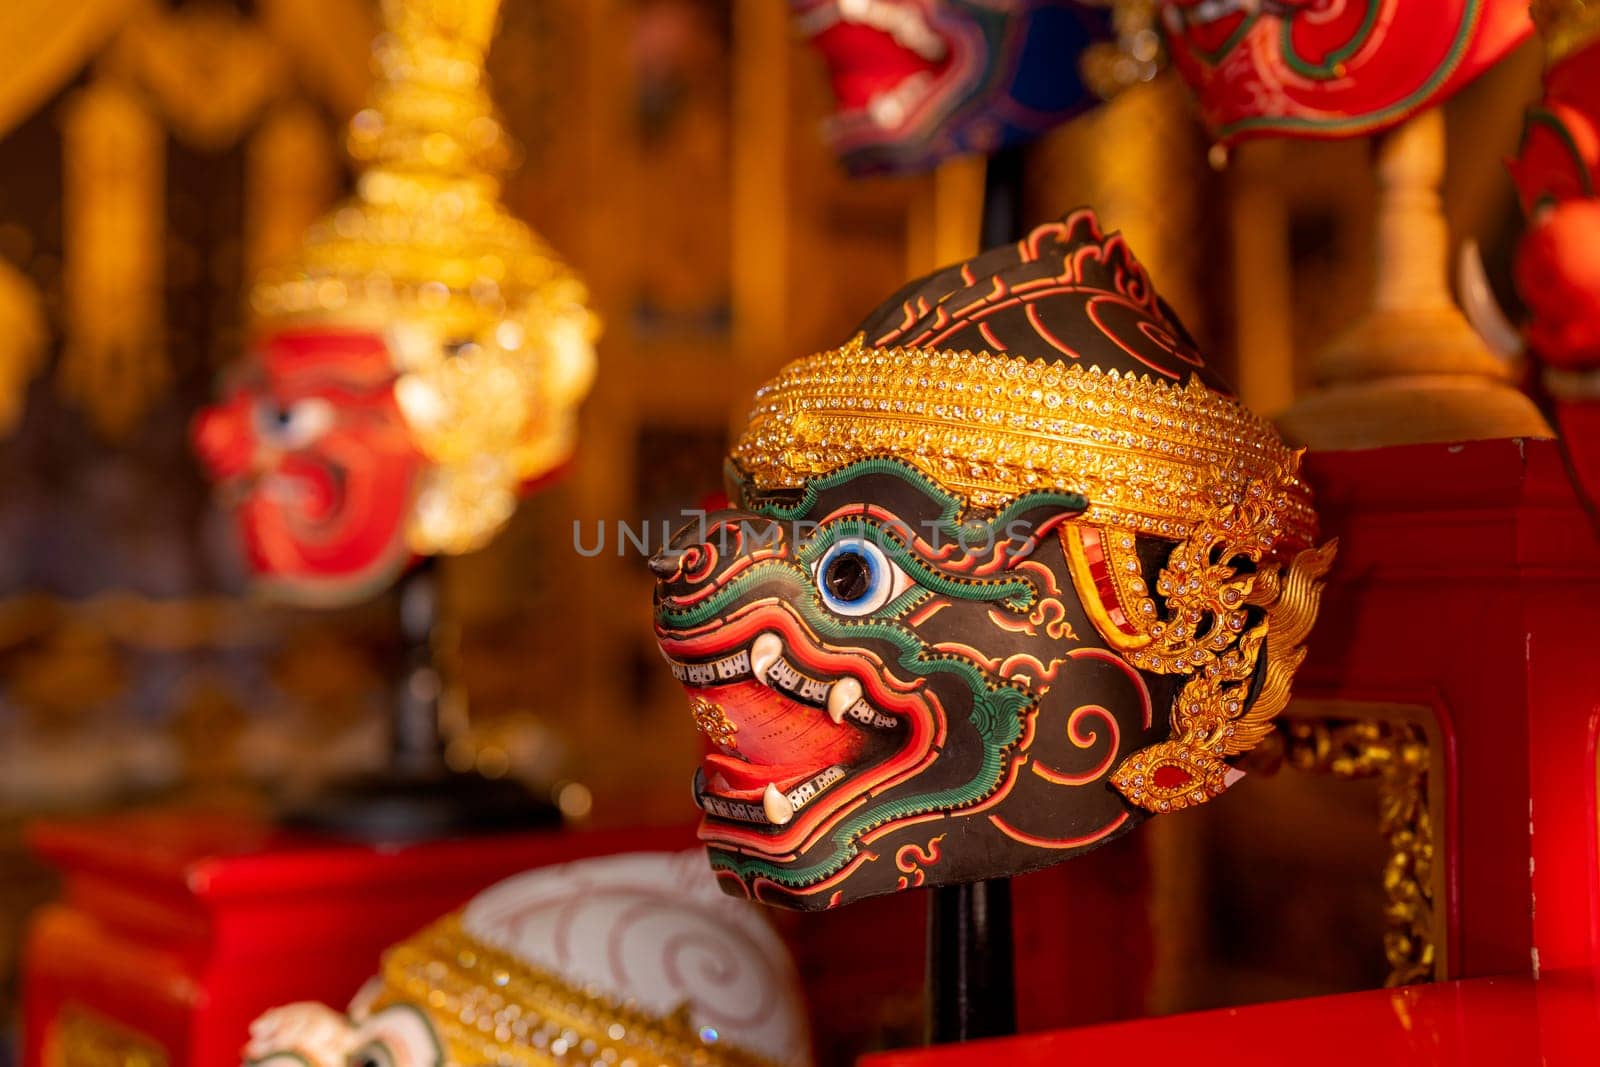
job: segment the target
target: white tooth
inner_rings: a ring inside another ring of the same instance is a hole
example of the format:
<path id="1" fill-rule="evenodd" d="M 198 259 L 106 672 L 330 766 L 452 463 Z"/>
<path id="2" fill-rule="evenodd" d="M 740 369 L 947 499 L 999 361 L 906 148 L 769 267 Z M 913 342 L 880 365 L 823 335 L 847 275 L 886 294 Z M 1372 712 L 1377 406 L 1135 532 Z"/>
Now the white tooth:
<path id="1" fill-rule="evenodd" d="M 905 112 L 904 105 L 893 92 L 885 92 L 872 97 L 867 108 L 869 115 L 877 125 L 887 128 L 896 126 L 903 120 Z"/>
<path id="2" fill-rule="evenodd" d="M 827 713 L 835 724 L 842 723 L 844 716 L 852 705 L 863 697 L 860 684 L 852 678 L 845 678 L 835 683 L 829 691 L 827 705 Z"/>
<path id="3" fill-rule="evenodd" d="M 794 813 L 794 808 L 790 800 L 776 788 L 775 784 L 769 782 L 763 796 L 763 809 L 768 819 L 773 823 L 780 826 L 785 825 L 792 820 Z"/>
<path id="4" fill-rule="evenodd" d="M 717 674 L 720 679 L 727 680 L 741 677 L 747 673 L 749 668 L 749 656 L 747 650 L 741 650 L 734 655 L 724 658 L 715 664 Z"/>
<path id="5" fill-rule="evenodd" d="M 812 9 L 797 19 L 795 24 L 801 35 L 807 38 L 814 37 L 821 34 L 840 20 L 840 13 L 833 5 L 825 4 Z"/>
<path id="6" fill-rule="evenodd" d="M 921 58 L 930 62 L 938 62 L 944 58 L 945 50 L 943 43 L 939 38 L 919 36 L 906 43 L 905 47 L 916 54 Z"/>
<path id="7" fill-rule="evenodd" d="M 781 660 L 784 646 L 780 637 L 770 632 L 764 632 L 757 637 L 750 648 L 750 661 L 752 673 L 756 680 L 769 684 L 767 675 L 774 665 Z"/>

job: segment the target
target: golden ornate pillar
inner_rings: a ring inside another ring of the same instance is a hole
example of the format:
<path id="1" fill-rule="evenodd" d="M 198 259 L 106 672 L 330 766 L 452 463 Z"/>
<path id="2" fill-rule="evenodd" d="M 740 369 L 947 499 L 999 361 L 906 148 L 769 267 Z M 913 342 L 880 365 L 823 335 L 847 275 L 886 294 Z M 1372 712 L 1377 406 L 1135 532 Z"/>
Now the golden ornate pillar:
<path id="1" fill-rule="evenodd" d="M 0 258 L 0 436 L 11 432 L 21 419 L 29 381 L 39 369 L 44 359 L 50 335 L 42 298 L 37 286 L 26 274 L 4 258 Z"/>
<path id="2" fill-rule="evenodd" d="M 737 358 L 759 374 L 788 355 L 781 349 L 788 332 L 790 238 L 786 222 L 791 214 L 789 181 L 790 32 L 788 8 L 765 0 L 736 0 L 733 6 L 734 64 L 732 74 L 733 127 L 738 131 L 763 131 L 763 136 L 734 137 L 731 164 L 732 230 L 732 342 Z"/>
<path id="3" fill-rule="evenodd" d="M 98 431 L 116 439 L 128 433 L 164 389 L 171 373 L 166 357 L 163 314 L 165 203 L 165 135 L 160 123 L 135 88 L 119 79 L 101 78 L 69 99 L 63 123 L 64 181 L 64 297 L 69 330 L 60 362 L 58 384 L 65 397 L 85 410 Z"/>
<path id="4" fill-rule="evenodd" d="M 974 155 L 954 158 L 942 164 L 931 174 L 917 178 L 908 212 L 906 277 L 911 278 L 923 276 L 943 266 L 969 257 L 979 250 L 986 167 L 986 157 Z"/>
<path id="5" fill-rule="evenodd" d="M 1288 241 L 1289 211 L 1281 181 L 1285 145 L 1279 140 L 1263 140 L 1240 145 L 1228 170 L 1229 218 L 1233 258 L 1235 346 L 1238 364 L 1236 384 L 1241 400 L 1254 410 L 1275 414 L 1287 408 L 1294 398 L 1294 307 L 1292 295 L 1292 265 Z"/>
<path id="6" fill-rule="evenodd" d="M 1200 199 L 1207 179 L 1200 142 L 1183 84 L 1171 74 L 1131 85 L 1099 108 L 1050 133 L 1037 144 L 1029 159 L 1027 215 L 1034 219 L 1053 217 L 1083 204 L 1093 205 L 1107 228 L 1123 232 L 1163 294 L 1192 332 L 1204 336 L 1208 327 L 1196 236 L 1206 227 Z"/>
<path id="7" fill-rule="evenodd" d="M 271 111 L 248 143 L 246 168 L 245 261 L 247 277 L 256 277 L 267 269 L 285 264 L 297 251 L 304 232 L 333 200 L 338 186 L 338 170 L 327 126 L 310 102 L 294 101 Z"/>

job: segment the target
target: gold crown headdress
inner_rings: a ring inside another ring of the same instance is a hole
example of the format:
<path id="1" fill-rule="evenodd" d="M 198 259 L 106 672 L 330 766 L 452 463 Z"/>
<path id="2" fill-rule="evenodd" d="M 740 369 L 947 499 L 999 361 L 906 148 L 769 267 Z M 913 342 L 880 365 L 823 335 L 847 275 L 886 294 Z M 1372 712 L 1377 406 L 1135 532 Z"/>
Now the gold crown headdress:
<path id="1" fill-rule="evenodd" d="M 426 1006 L 449 1064 L 508 1064 L 538 1067 L 567 1062 L 703 1064 L 707 1067 L 775 1067 L 771 1061 L 723 1040 L 710 1041 L 685 1013 L 660 1017 L 595 990 L 579 988 L 465 932 L 459 916 L 451 915 L 385 953 L 378 987 L 367 1008 L 374 1012 L 400 1003 Z"/>
<path id="2" fill-rule="evenodd" d="M 555 467 L 570 455 L 575 435 L 575 409 L 591 382 L 597 319 L 586 306 L 586 288 L 546 245 L 500 204 L 500 178 L 513 152 L 488 95 L 483 61 L 497 20 L 499 0 L 383 0 L 385 31 L 373 46 L 380 77 L 372 103 L 349 123 L 349 148 L 361 167 L 356 194 L 309 228 L 295 262 L 263 275 L 251 294 L 252 307 L 263 325 L 350 324 L 386 330 L 397 371 L 396 398 L 422 453 L 432 464 L 419 491 L 408 534 L 412 548 L 422 554 L 464 552 L 485 544 L 512 514 L 519 485 Z"/>
<path id="3" fill-rule="evenodd" d="M 1218 497 L 1241 494 L 1250 486 L 1269 486 L 1274 499 L 1267 515 L 1284 550 L 1307 546 L 1315 536 L 1316 520 L 1294 451 L 1285 446 L 1271 425 L 1236 401 L 1192 379 L 1183 386 L 1132 374 L 981 352 L 868 347 L 860 335 L 841 348 L 795 361 L 762 388 L 732 456 L 759 489 L 795 488 L 813 477 L 874 454 L 902 458 L 978 507 L 995 507 L 1034 489 L 1079 491 L 1090 501 L 1085 520 L 1178 540 L 1187 538 Z"/>

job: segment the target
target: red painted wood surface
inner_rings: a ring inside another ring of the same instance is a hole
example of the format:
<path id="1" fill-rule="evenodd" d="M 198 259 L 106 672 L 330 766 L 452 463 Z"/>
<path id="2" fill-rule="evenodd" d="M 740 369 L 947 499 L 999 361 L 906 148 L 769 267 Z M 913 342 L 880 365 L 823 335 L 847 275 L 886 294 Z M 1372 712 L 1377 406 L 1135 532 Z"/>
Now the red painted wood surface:
<path id="1" fill-rule="evenodd" d="M 1600 705 L 1600 673 L 1592 669 L 1600 639 L 1600 541 L 1571 484 L 1558 446 L 1552 441 L 1501 440 L 1310 455 L 1307 461 L 1327 530 L 1340 536 L 1340 553 L 1295 691 L 1299 695 L 1419 703 L 1432 708 L 1446 740 L 1446 827 L 1442 842 L 1448 875 L 1449 977 L 1479 977 L 1544 970 L 1585 969 L 1595 966 L 1600 893 L 1596 878 L 1596 726 Z"/>
<path id="2" fill-rule="evenodd" d="M 173 1067 L 212 1067 L 236 1062 L 250 1021 L 269 1006 L 308 998 L 341 1007 L 373 972 L 383 949 L 460 904 L 485 887 L 520 870 L 588 856 L 637 850 L 692 847 L 693 828 L 495 836 L 377 848 L 286 832 L 252 820 L 197 812 L 159 811 L 75 824 L 39 824 L 30 833 L 30 846 L 65 875 L 63 897 L 33 919 L 24 952 L 24 1065 L 40 1067 L 49 1030 L 66 1007 L 77 1006 L 145 1036 L 166 1049 Z"/>
<path id="3" fill-rule="evenodd" d="M 1537 982 L 1529 976 L 1473 979 L 1188 1014 L 926 1049 L 882 1053 L 861 1057 L 858 1067 L 1057 1067 L 1081 1064 L 1166 1064 L 1209 1062 L 1238 1067 L 1348 1067 L 1355 1065 L 1422 1067 L 1536 1067 L 1592 1064 L 1600 1054 L 1600 1000 L 1588 975 L 1548 974 Z"/>

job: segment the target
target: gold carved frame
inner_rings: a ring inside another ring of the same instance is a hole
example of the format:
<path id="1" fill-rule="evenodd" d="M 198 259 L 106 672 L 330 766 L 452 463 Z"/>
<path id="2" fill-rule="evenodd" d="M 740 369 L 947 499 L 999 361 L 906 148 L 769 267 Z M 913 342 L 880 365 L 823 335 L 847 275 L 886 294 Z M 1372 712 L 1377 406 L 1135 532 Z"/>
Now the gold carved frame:
<path id="1" fill-rule="evenodd" d="M 1448 973 L 1447 889 L 1441 843 L 1447 841 L 1444 744 L 1436 716 L 1428 706 L 1340 700 L 1293 700 L 1279 720 L 1276 731 L 1287 765 L 1297 770 L 1349 779 L 1377 778 L 1380 808 L 1379 829 L 1388 851 L 1382 879 L 1386 898 L 1384 948 L 1390 971 L 1385 984 L 1389 987 L 1443 979 Z"/>
<path id="2" fill-rule="evenodd" d="M 168 1067 L 169 1059 L 164 1049 L 151 1038 L 77 1004 L 66 1004 L 52 1024 L 43 1057 L 45 1067 Z"/>
<path id="3" fill-rule="evenodd" d="M 1380 822 L 1375 829 L 1384 841 L 1384 947 L 1389 969 L 1385 985 L 1394 986 L 1442 979 L 1449 974 L 1446 867 L 1443 852 L 1452 832 L 1446 821 L 1445 739 L 1432 707 L 1392 702 L 1296 698 L 1281 713 L 1273 733 L 1247 761 L 1251 774 L 1271 773 L 1276 766 L 1345 779 L 1376 779 Z M 1179 815 L 1154 819 L 1148 829 L 1152 867 L 1150 908 L 1155 934 L 1155 957 L 1148 1000 L 1151 1011 L 1162 1013 L 1186 1009 L 1189 960 L 1203 949 L 1193 939 L 1204 920 L 1204 901 L 1194 894 L 1194 875 L 1202 861 L 1203 844 Z"/>

